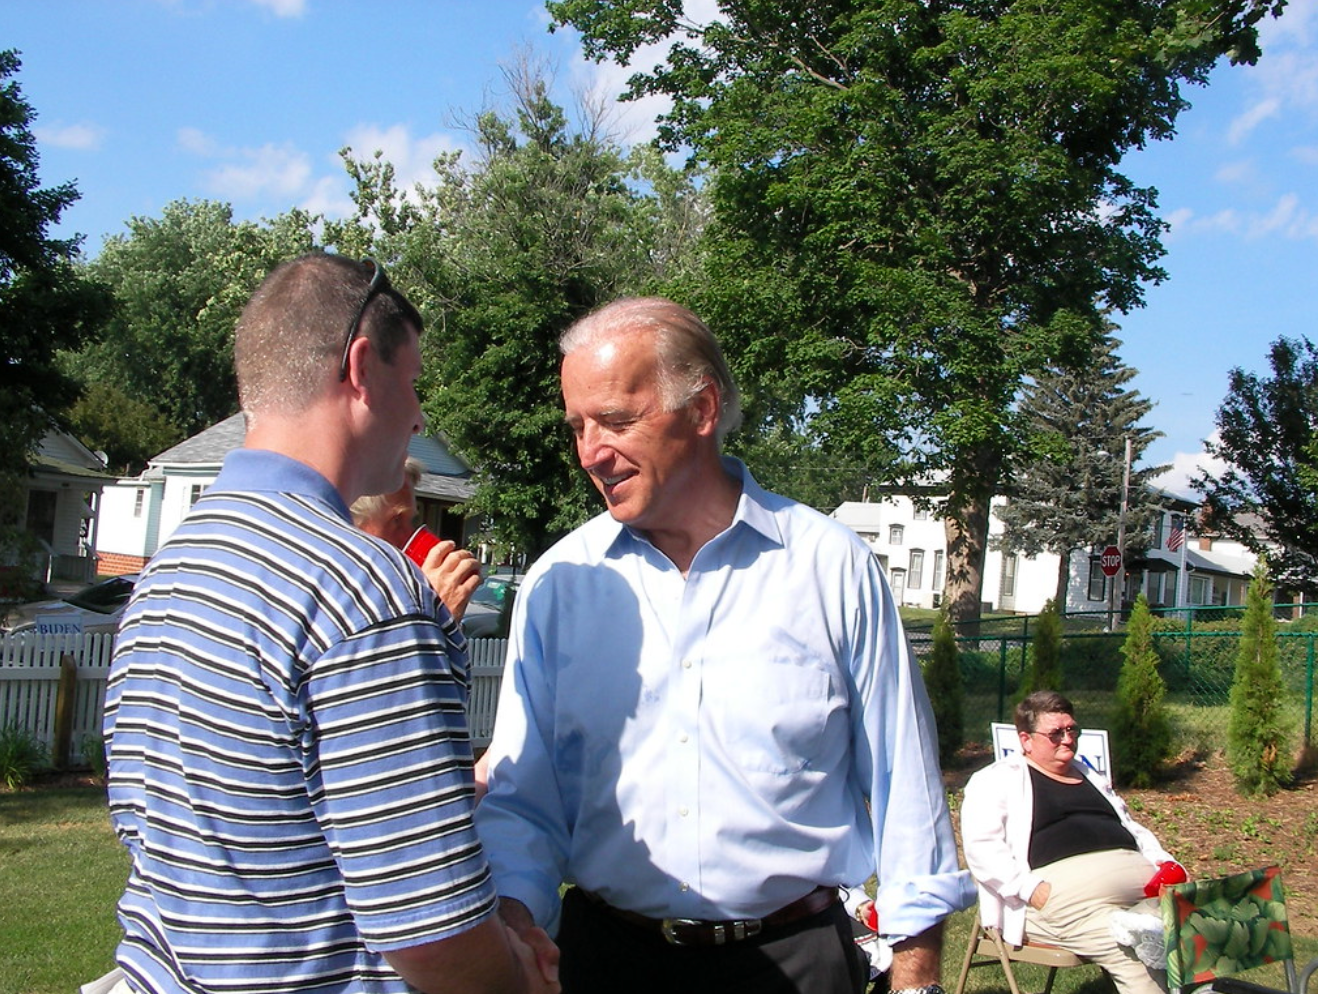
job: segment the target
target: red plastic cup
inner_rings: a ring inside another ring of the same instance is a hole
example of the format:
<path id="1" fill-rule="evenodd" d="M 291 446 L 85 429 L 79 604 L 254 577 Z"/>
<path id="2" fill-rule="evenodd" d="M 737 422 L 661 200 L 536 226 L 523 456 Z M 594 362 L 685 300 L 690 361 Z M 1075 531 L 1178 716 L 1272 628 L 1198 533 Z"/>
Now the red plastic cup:
<path id="1" fill-rule="evenodd" d="M 402 551 L 419 566 L 423 565 L 427 555 L 432 548 L 439 543 L 440 538 L 425 525 L 421 525 L 411 536 Z"/>
<path id="2" fill-rule="evenodd" d="M 1173 861 L 1160 863 L 1155 873 L 1145 886 L 1144 891 L 1146 897 L 1158 897 L 1162 886 L 1169 886 L 1184 882 L 1188 879 L 1186 871 L 1180 864 Z"/>

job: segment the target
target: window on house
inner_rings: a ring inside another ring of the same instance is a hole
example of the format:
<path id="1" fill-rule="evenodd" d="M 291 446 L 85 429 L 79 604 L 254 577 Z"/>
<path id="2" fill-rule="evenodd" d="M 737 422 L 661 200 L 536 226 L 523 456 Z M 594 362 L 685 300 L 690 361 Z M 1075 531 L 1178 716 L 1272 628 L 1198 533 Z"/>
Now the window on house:
<path id="1" fill-rule="evenodd" d="M 889 544 L 899 546 L 903 544 L 904 536 L 904 527 L 901 525 L 891 525 L 889 528 Z"/>
<path id="2" fill-rule="evenodd" d="M 1163 547 L 1163 530 L 1164 516 L 1159 514 L 1154 523 L 1154 530 L 1152 539 L 1151 548 L 1157 549 Z"/>
<path id="3" fill-rule="evenodd" d="M 913 520 L 918 521 L 928 521 L 930 516 L 928 509 L 916 508 L 913 513 Z"/>
<path id="4" fill-rule="evenodd" d="M 1004 555 L 1002 563 L 1002 571 L 1000 591 L 1003 597 L 1014 597 L 1018 558 L 1014 555 Z"/>
<path id="5" fill-rule="evenodd" d="M 910 589 L 921 589 L 923 581 L 923 574 L 924 554 L 923 550 L 911 550 L 910 554 L 907 584 Z"/>
<path id="6" fill-rule="evenodd" d="M 133 517 L 140 518 L 143 514 L 145 491 L 139 488 L 135 493 L 133 513 Z"/>
<path id="7" fill-rule="evenodd" d="M 195 504 L 202 494 L 204 487 L 202 484 L 193 484 L 190 489 L 190 493 L 189 506 Z"/>
<path id="8" fill-rule="evenodd" d="M 945 553 L 941 550 L 935 550 L 933 556 L 933 573 L 931 583 L 932 588 L 937 594 L 942 591 L 944 584 L 944 573 Z"/>
<path id="9" fill-rule="evenodd" d="M 1092 601 L 1104 601 L 1106 597 L 1106 584 L 1107 578 L 1102 571 L 1099 557 L 1092 555 L 1090 559 L 1087 598 Z"/>
<path id="10" fill-rule="evenodd" d="M 1192 575 L 1189 580 L 1189 603 L 1195 605 L 1205 605 L 1210 603 L 1212 585 L 1209 577 L 1197 575 Z"/>

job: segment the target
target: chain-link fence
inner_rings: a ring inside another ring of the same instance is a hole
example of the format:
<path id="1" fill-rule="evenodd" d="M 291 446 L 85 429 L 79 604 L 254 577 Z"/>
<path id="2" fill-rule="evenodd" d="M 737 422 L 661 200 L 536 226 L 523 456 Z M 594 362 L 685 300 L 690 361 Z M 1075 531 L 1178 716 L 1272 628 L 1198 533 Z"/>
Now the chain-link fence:
<path id="1" fill-rule="evenodd" d="M 1158 620 L 1154 638 L 1167 691 L 1166 702 L 1173 721 L 1176 750 L 1214 751 L 1225 746 L 1229 721 L 1229 697 L 1241 635 L 1237 618 L 1206 621 L 1192 616 Z M 1010 721 L 1022 678 L 1031 663 L 1034 618 L 1017 617 L 981 621 L 978 635 L 957 637 L 964 692 L 963 716 L 967 739 L 987 743 L 991 721 Z M 1067 618 L 1062 647 L 1062 691 L 1074 702 L 1079 720 L 1094 727 L 1108 727 L 1114 704 L 1125 633 L 1104 631 L 1100 620 Z M 1286 626 L 1277 635 L 1284 690 L 1283 711 L 1290 722 L 1295 749 L 1318 742 L 1318 729 L 1314 728 L 1315 660 L 1318 655 L 1318 631 L 1307 631 L 1298 626 Z M 912 648 L 921 661 L 931 651 L 932 635 L 928 631 L 910 630 Z"/>

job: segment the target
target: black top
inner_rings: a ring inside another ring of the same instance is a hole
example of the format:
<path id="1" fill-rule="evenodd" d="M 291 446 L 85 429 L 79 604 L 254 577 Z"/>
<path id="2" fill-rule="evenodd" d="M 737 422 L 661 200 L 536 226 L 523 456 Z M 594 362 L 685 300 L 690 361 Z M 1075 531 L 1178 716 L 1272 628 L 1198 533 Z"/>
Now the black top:
<path id="1" fill-rule="evenodd" d="M 1028 860 L 1032 870 L 1065 858 L 1086 853 L 1118 849 L 1138 849 L 1134 837 L 1122 824 L 1113 807 L 1086 777 L 1076 784 L 1063 783 L 1030 766 L 1030 772 L 1034 803 L 1032 830 Z"/>

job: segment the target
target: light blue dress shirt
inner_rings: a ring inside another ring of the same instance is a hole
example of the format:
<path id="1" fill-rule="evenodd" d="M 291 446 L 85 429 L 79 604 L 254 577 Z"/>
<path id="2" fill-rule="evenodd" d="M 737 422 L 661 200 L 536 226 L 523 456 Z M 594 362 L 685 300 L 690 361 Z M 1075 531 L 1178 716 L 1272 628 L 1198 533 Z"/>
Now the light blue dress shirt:
<path id="1" fill-rule="evenodd" d="M 743 488 L 733 523 L 698 552 L 686 576 L 643 537 L 604 513 L 560 541 L 528 571 L 514 608 L 511 640 L 490 758 L 490 789 L 476 816 L 500 894 L 523 902 L 541 924 L 556 928 L 559 884 L 568 880 L 597 893 L 614 906 L 652 917 L 761 918 L 820 885 L 855 885 L 878 870 L 880 931 L 895 938 L 916 935 L 975 898 L 969 875 L 960 869 L 938 764 L 936 732 L 926 693 L 879 564 L 853 531 L 811 509 L 763 490 L 736 460 L 724 460 Z"/>

